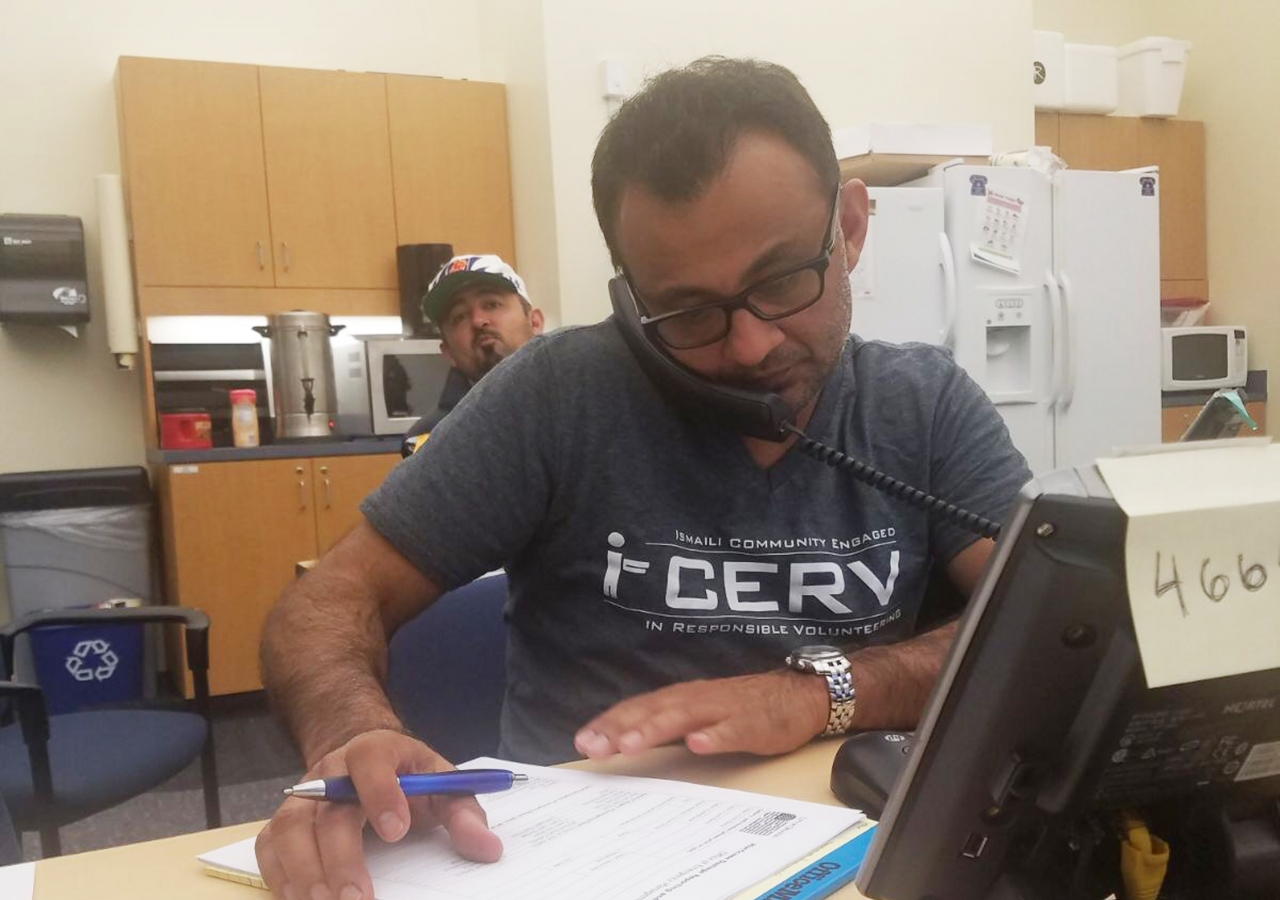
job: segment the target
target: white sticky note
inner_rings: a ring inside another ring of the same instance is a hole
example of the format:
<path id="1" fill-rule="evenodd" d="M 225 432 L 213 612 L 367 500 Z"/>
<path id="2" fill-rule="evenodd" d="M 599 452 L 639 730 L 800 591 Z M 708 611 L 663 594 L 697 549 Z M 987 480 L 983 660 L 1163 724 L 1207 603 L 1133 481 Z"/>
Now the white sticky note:
<path id="1" fill-rule="evenodd" d="M 0 896 L 10 900 L 29 900 L 33 897 L 34 889 L 35 863 L 20 863 L 6 866 L 0 866 Z"/>
<path id="2" fill-rule="evenodd" d="M 1101 460 L 1097 464 L 1117 502 L 1129 518 L 1125 547 L 1128 590 L 1137 640 L 1149 687 L 1160 687 L 1280 667 L 1280 445 L 1258 444 Z"/>

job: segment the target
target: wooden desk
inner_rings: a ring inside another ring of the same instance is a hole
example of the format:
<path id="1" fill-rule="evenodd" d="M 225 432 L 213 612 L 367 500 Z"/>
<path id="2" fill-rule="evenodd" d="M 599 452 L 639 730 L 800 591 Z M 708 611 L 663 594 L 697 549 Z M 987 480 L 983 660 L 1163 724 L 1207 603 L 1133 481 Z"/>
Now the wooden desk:
<path id="1" fill-rule="evenodd" d="M 40 861 L 36 867 L 35 900 L 81 900 L 88 895 L 97 900 L 260 900 L 268 895 L 253 888 L 205 876 L 196 855 L 256 834 L 263 823 L 249 823 L 182 836 Z M 773 758 L 743 756 L 696 757 L 679 747 L 663 748 L 637 757 L 571 765 L 594 771 L 663 778 L 739 789 L 838 806 L 828 787 L 831 761 L 841 741 L 834 739 L 815 742 L 788 756 Z M 862 896 L 851 885 L 831 896 L 840 900 L 856 900 Z"/>

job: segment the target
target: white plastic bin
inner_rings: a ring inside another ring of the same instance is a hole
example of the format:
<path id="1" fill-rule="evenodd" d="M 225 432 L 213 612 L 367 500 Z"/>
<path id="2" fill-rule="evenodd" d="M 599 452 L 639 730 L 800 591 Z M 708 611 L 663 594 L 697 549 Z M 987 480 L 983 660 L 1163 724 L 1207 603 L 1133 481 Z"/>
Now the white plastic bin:
<path id="1" fill-rule="evenodd" d="M 1064 91 L 1065 39 L 1061 32 L 1042 31 L 1036 30 L 1033 36 L 1033 93 L 1035 109 L 1047 111 L 1061 111 L 1064 107 L 1065 95 Z"/>
<path id="2" fill-rule="evenodd" d="M 1150 117 L 1173 117 L 1178 112 L 1188 57 L 1192 46 L 1190 42 L 1166 37 L 1153 36 L 1119 47 L 1119 109 L 1122 114 Z"/>
<path id="3" fill-rule="evenodd" d="M 1066 43 L 1064 51 L 1064 110 L 1075 113 L 1108 114 L 1117 111 L 1118 101 L 1117 50 L 1110 46 Z"/>

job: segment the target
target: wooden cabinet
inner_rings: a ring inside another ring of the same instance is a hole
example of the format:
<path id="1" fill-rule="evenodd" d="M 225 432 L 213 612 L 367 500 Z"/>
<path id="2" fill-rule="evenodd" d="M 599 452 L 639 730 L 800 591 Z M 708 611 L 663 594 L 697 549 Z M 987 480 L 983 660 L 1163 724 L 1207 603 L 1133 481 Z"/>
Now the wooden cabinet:
<path id="1" fill-rule="evenodd" d="M 1179 296 L 1207 296 L 1207 213 L 1205 167 L 1205 133 L 1203 122 L 1175 120 L 1138 119 L 1138 153 L 1143 165 L 1159 165 L 1161 175 L 1161 281 L 1181 282 L 1189 288 Z M 1201 294 L 1196 292 L 1195 285 L 1203 285 Z"/>
<path id="2" fill-rule="evenodd" d="M 275 284 L 280 287 L 361 288 L 397 288 L 395 260 L 396 230 L 388 134 L 385 79 L 382 75 L 262 67 L 260 71 L 262 122 L 275 257 Z"/>
<path id="3" fill-rule="evenodd" d="M 117 94 L 128 209 L 132 222 L 139 312 L 143 315 L 221 314 L 264 315 L 302 307 L 334 315 L 397 315 L 399 310 L 396 245 L 446 241 L 462 252 L 495 252 L 515 261 L 504 86 L 430 78 L 122 57 L 118 63 Z"/>
<path id="4" fill-rule="evenodd" d="M 274 284 L 257 67 L 253 66 L 121 57 L 117 78 L 124 172 L 132 212 L 136 274 L 138 286 L 270 286 Z"/>
<path id="5" fill-rule="evenodd" d="M 293 577 L 296 563 L 321 555 L 359 520 L 358 504 L 400 460 L 397 454 L 244 461 L 160 467 L 156 474 L 163 520 L 166 594 L 168 602 L 204 610 L 210 617 L 210 688 L 215 695 L 260 689 L 258 645 L 266 613 Z"/>
<path id="6" fill-rule="evenodd" d="M 317 556 L 322 555 L 358 523 L 362 517 L 358 507 L 361 500 L 379 486 L 401 457 L 394 454 L 335 457 L 313 460 L 313 471 L 317 534 Z"/>
<path id="7" fill-rule="evenodd" d="M 1065 115 L 1059 117 L 1059 142 L 1055 151 L 1075 169 L 1114 171 L 1143 166 L 1138 146 L 1138 119 L 1131 117 L 1084 115 Z"/>
<path id="8" fill-rule="evenodd" d="M 1203 122 L 1168 119 L 1036 113 L 1036 143 L 1049 146 L 1074 169 L 1117 170 L 1152 165 L 1160 168 L 1161 297 L 1208 297 L 1205 152 L 1205 135 Z"/>
<path id="9" fill-rule="evenodd" d="M 513 226 L 505 89 L 501 84 L 388 75 L 386 85 L 399 243 L 451 243 L 457 253 L 495 253 L 516 266 Z"/>

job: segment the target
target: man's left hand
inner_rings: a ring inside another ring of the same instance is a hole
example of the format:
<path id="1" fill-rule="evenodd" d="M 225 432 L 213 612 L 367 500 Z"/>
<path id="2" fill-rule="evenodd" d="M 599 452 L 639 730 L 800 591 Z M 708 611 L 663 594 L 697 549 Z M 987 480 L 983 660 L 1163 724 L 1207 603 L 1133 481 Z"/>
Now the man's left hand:
<path id="1" fill-rule="evenodd" d="M 741 752 L 768 755 L 785 753 L 802 746 L 825 729 L 829 713 L 829 701 L 824 679 L 785 670 L 755 675 L 680 683 L 624 700 L 587 723 L 575 736 L 575 747 L 587 758 L 601 758 L 620 753 L 632 754 L 681 739 L 694 754 Z"/>

